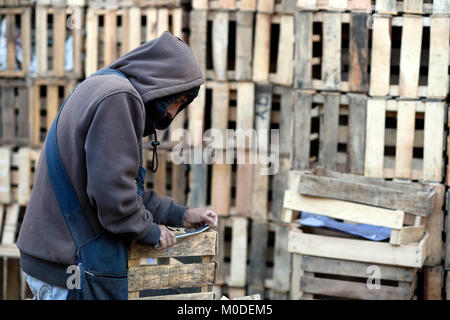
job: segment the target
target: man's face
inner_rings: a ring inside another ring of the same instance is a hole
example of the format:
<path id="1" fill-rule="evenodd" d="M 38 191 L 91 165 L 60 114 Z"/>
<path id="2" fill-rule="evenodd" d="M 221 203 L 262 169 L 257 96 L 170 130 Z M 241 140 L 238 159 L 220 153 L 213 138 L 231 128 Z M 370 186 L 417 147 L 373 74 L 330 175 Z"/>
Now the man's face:
<path id="1" fill-rule="evenodd" d="M 184 97 L 180 97 L 179 99 L 170 104 L 166 111 L 164 115 L 164 117 L 170 117 L 172 120 L 178 112 L 179 108 L 182 106 L 185 101 L 185 99 Z"/>

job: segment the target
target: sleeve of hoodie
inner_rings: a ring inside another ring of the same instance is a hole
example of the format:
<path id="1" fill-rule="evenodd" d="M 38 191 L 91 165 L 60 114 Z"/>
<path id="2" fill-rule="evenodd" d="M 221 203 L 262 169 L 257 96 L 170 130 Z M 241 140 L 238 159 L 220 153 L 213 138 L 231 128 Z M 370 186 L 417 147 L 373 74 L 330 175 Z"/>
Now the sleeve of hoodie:
<path id="1" fill-rule="evenodd" d="M 182 227 L 183 225 L 184 212 L 186 211 L 187 207 L 178 205 L 169 197 L 162 197 L 158 195 L 154 190 L 150 190 L 144 192 L 143 198 L 145 207 L 151 212 L 153 213 L 154 221 L 159 224 L 167 225 L 177 227 Z"/>
<path id="2" fill-rule="evenodd" d="M 87 134 L 85 145 L 87 173 L 87 193 L 90 201 L 96 205 L 99 221 L 105 229 L 113 233 L 122 235 L 145 244 L 153 245 L 159 242 L 160 235 L 160 229 L 154 221 L 152 213 L 145 208 L 142 197 L 137 194 L 137 187 L 134 179 L 139 169 L 139 150 L 138 137 L 142 136 L 144 121 L 143 107 L 138 99 L 130 93 L 120 92 L 111 95 L 103 99 L 97 107 Z"/>

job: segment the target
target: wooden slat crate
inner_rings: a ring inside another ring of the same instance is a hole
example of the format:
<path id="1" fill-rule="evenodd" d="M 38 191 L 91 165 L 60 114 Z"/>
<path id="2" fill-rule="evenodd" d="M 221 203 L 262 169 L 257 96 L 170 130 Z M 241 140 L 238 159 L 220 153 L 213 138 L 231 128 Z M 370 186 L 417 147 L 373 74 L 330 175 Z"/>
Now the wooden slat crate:
<path id="1" fill-rule="evenodd" d="M 82 32 L 84 27 L 83 22 L 84 11 L 82 7 L 54 7 L 39 5 L 36 8 L 36 39 L 35 43 L 36 57 L 36 77 L 61 77 L 76 79 L 81 78 L 83 74 L 82 51 L 83 53 L 83 39 Z M 72 52 L 66 52 L 66 45 L 69 40 L 72 45 Z M 68 26 L 68 19 L 72 19 L 70 29 Z M 66 61 L 67 57 L 71 61 Z"/>
<path id="2" fill-rule="evenodd" d="M 296 89 L 307 89 L 326 90 L 346 92 L 368 92 L 369 81 L 368 66 L 370 60 L 368 46 L 371 29 L 367 27 L 368 14 L 361 13 L 318 12 L 298 11 L 295 17 L 295 41 L 296 45 L 295 56 L 295 67 L 294 84 Z"/>
<path id="3" fill-rule="evenodd" d="M 31 54 L 31 7 L 20 7 L 13 8 L 7 7 L 5 8 L 0 8 L 0 22 L 6 21 L 6 65 L 0 67 L 0 77 L 26 77 L 28 72 Z M 17 52 L 19 42 L 21 52 Z M 21 55 L 21 59 L 19 59 L 19 55 Z"/>
<path id="4" fill-rule="evenodd" d="M 448 75 L 450 32 L 450 16 L 434 15 L 425 17 L 417 15 L 405 15 L 398 17 L 374 15 L 372 19 L 372 29 L 373 35 L 371 57 L 370 96 L 398 96 L 408 98 L 426 97 L 443 99 L 447 96 L 449 88 L 449 73 Z"/>
<path id="5" fill-rule="evenodd" d="M 160 36 L 164 30 L 168 30 L 175 36 L 182 38 L 186 38 L 184 31 L 187 25 L 188 16 L 186 12 L 183 8 L 142 8 L 136 7 L 116 9 L 108 9 L 94 8 L 90 7 L 87 11 L 86 28 L 87 28 L 86 49 L 86 67 L 85 72 L 87 76 L 112 62 L 120 56 L 137 47 L 143 43 Z"/>
<path id="6" fill-rule="evenodd" d="M 367 178 L 355 175 L 328 172 L 324 175 L 322 169 L 315 172 L 292 171 L 290 176 L 289 187 L 284 197 L 283 221 L 291 223 L 295 213 L 304 211 L 354 223 L 362 223 L 385 227 L 392 229 L 389 242 L 377 242 L 366 240 L 333 230 L 329 232 L 320 228 L 310 228 L 304 227 L 290 232 L 289 239 L 288 251 L 292 253 L 363 262 L 418 268 L 422 267 L 430 251 L 430 233 L 426 229 L 426 218 L 432 214 L 436 201 L 437 193 L 433 186 L 428 185 L 399 183 Z"/>
<path id="7" fill-rule="evenodd" d="M 400 13 L 419 14 L 450 14 L 450 3 L 446 0 L 380 0 L 376 0 L 375 10 L 377 13 L 388 14 L 393 14 L 395 15 Z"/>
<path id="8" fill-rule="evenodd" d="M 294 254 L 293 257 L 291 294 L 291 299 L 296 300 L 300 299 L 304 300 L 317 299 L 353 299 L 376 300 L 411 300 L 415 298 L 414 292 L 417 286 L 418 275 L 417 274 L 417 268 L 401 267 L 379 264 L 375 265 L 368 263 L 335 259 L 304 255 Z M 378 281 L 379 288 L 376 287 L 377 283 L 374 277 L 380 276 Z"/>
<path id="9" fill-rule="evenodd" d="M 358 11 L 367 12 L 371 12 L 372 8 L 372 2 L 375 1 L 367 0 L 297 0 L 297 9 L 302 10 L 317 11 L 322 10 L 339 12 L 340 11 L 351 11 L 353 12 Z"/>
<path id="10" fill-rule="evenodd" d="M 369 99 L 367 105 L 365 163 L 364 175 L 370 177 L 394 178 L 440 182 L 443 178 L 443 169 L 445 116 L 447 111 L 446 102 L 440 101 L 402 100 L 386 99 Z"/>
<path id="11" fill-rule="evenodd" d="M 0 109 L 1 125 L 0 139 L 1 143 L 6 144 L 25 145 L 29 143 L 29 96 L 29 92 L 27 84 L 24 80 L 0 80 Z"/>
<path id="12" fill-rule="evenodd" d="M 217 232 L 213 231 L 203 232 L 203 233 L 180 240 L 173 246 L 161 251 L 156 250 L 149 246 L 133 244 L 130 251 L 128 265 L 128 292 L 129 299 L 169 299 L 210 300 L 215 298 L 211 288 L 216 276 L 216 262 L 212 260 L 217 253 Z M 183 288 L 197 288 L 201 287 L 200 292 L 182 293 Z M 187 260 L 187 257 L 196 257 L 199 262 L 191 263 L 183 263 L 183 258 Z M 169 289 L 177 291 L 175 294 L 165 295 L 163 291 Z"/>
<path id="13" fill-rule="evenodd" d="M 318 93 L 314 91 L 298 90 L 295 97 L 294 118 L 299 120 L 294 123 L 294 148 L 293 167 L 297 169 L 306 169 L 317 166 L 319 164 L 328 169 L 359 174 L 363 174 L 364 163 L 366 108 L 367 99 L 365 95 L 357 94 L 343 94 L 335 92 L 324 92 Z"/>
<path id="14" fill-rule="evenodd" d="M 158 169 L 155 174 L 150 171 L 153 154 L 153 150 L 144 150 L 144 166 L 147 170 L 146 181 L 145 183 L 147 188 L 150 188 L 157 192 L 160 196 L 169 196 L 179 205 L 186 205 L 187 173 L 187 166 L 183 164 L 179 165 L 173 163 L 171 159 L 171 150 L 158 150 Z"/>
<path id="15" fill-rule="evenodd" d="M 72 92 L 78 82 L 74 80 L 54 79 L 33 79 L 31 87 L 31 95 L 29 111 L 30 117 L 30 144 L 39 148 L 44 141 L 56 115 L 65 98 Z"/>
<path id="16" fill-rule="evenodd" d="M 193 49 L 204 75 L 206 79 L 221 80 L 251 80 L 252 76 L 252 64 L 253 38 L 255 14 L 251 12 L 235 11 L 237 12 L 221 11 L 213 11 L 195 10 L 190 13 L 191 27 L 191 31 L 190 44 Z"/>
<path id="17" fill-rule="evenodd" d="M 0 185 L 0 203 L 7 205 L 11 203 L 17 203 L 22 206 L 26 206 L 28 203 L 34 179 L 34 174 L 37 164 L 40 152 L 40 149 L 31 149 L 27 147 L 22 147 L 17 149 L 7 146 L 2 146 L 0 149 L 0 168 L 1 172 Z"/>
<path id="18" fill-rule="evenodd" d="M 194 9 L 199 10 L 227 10 L 250 11 L 254 12 L 255 11 L 267 13 L 293 13 L 296 8 L 296 0 L 266 0 L 262 1 L 250 0 L 193 0 L 192 3 Z"/>

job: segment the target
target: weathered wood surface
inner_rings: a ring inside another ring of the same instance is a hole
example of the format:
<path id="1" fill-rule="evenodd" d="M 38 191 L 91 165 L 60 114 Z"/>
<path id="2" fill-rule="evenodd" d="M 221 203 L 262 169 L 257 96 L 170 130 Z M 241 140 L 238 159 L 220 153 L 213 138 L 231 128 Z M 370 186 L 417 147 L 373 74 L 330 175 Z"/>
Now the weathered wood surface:
<path id="1" fill-rule="evenodd" d="M 215 293 L 213 292 L 204 292 L 200 293 L 178 294 L 172 295 L 156 296 L 137 298 L 129 299 L 132 300 L 215 300 Z"/>
<path id="2" fill-rule="evenodd" d="M 341 174 L 330 171 L 322 170 L 299 172 L 300 182 L 298 188 L 298 192 L 305 195 L 330 198 L 381 207 L 396 210 L 401 210 L 405 212 L 422 216 L 428 216 L 433 210 L 436 193 L 432 186 L 418 185 L 413 190 L 405 188 L 405 183 L 397 183 L 389 181 L 380 180 L 376 181 L 372 179 L 355 175 L 341 173 Z"/>
<path id="3" fill-rule="evenodd" d="M 444 270 L 442 266 L 435 266 L 431 267 L 424 267 L 424 300 L 442 300 L 442 291 L 444 284 L 443 282 L 444 278 Z"/>
<path id="4" fill-rule="evenodd" d="M 162 289 L 167 288 L 190 287 L 209 285 L 214 284 L 216 263 L 206 263 L 204 264 L 186 264 L 164 265 L 133 267 L 129 268 L 128 273 L 128 291 L 135 291 L 149 289 Z"/>
<path id="5" fill-rule="evenodd" d="M 207 231 L 194 236 L 187 237 L 183 239 L 178 239 L 176 244 L 164 250 L 156 250 L 150 246 L 140 245 L 134 242 L 129 253 L 130 259 L 143 258 L 151 257 L 152 258 L 173 257 L 214 255 L 217 253 L 216 248 L 217 248 L 218 234 L 216 231 Z"/>
<path id="6" fill-rule="evenodd" d="M 393 246 L 388 243 L 384 243 L 361 240 L 345 239 L 305 234 L 298 230 L 292 230 L 289 234 L 288 252 L 339 259 L 359 261 L 418 268 L 421 268 L 427 256 L 428 250 L 429 234 L 427 233 L 421 241 L 414 245 L 407 245 Z"/>
<path id="7" fill-rule="evenodd" d="M 248 274 L 248 291 L 250 295 L 257 294 L 261 295 L 264 299 L 265 285 L 266 260 L 268 241 L 269 226 L 267 222 L 253 221 L 251 227 L 251 234 L 250 257 L 250 271 Z"/>

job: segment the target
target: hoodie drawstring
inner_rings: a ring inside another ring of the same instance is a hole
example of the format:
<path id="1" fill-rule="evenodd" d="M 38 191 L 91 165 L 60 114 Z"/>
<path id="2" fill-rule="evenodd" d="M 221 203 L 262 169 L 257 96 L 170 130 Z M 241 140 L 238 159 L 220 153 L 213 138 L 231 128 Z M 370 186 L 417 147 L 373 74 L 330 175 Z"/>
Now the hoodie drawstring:
<path id="1" fill-rule="evenodd" d="M 157 171 L 158 166 L 158 162 L 157 147 L 161 143 L 157 140 L 157 136 L 156 131 L 154 128 L 152 133 L 154 137 L 154 140 L 151 144 L 153 148 L 153 156 L 150 170 L 154 173 Z M 155 165 L 156 162 L 156 167 Z"/>

